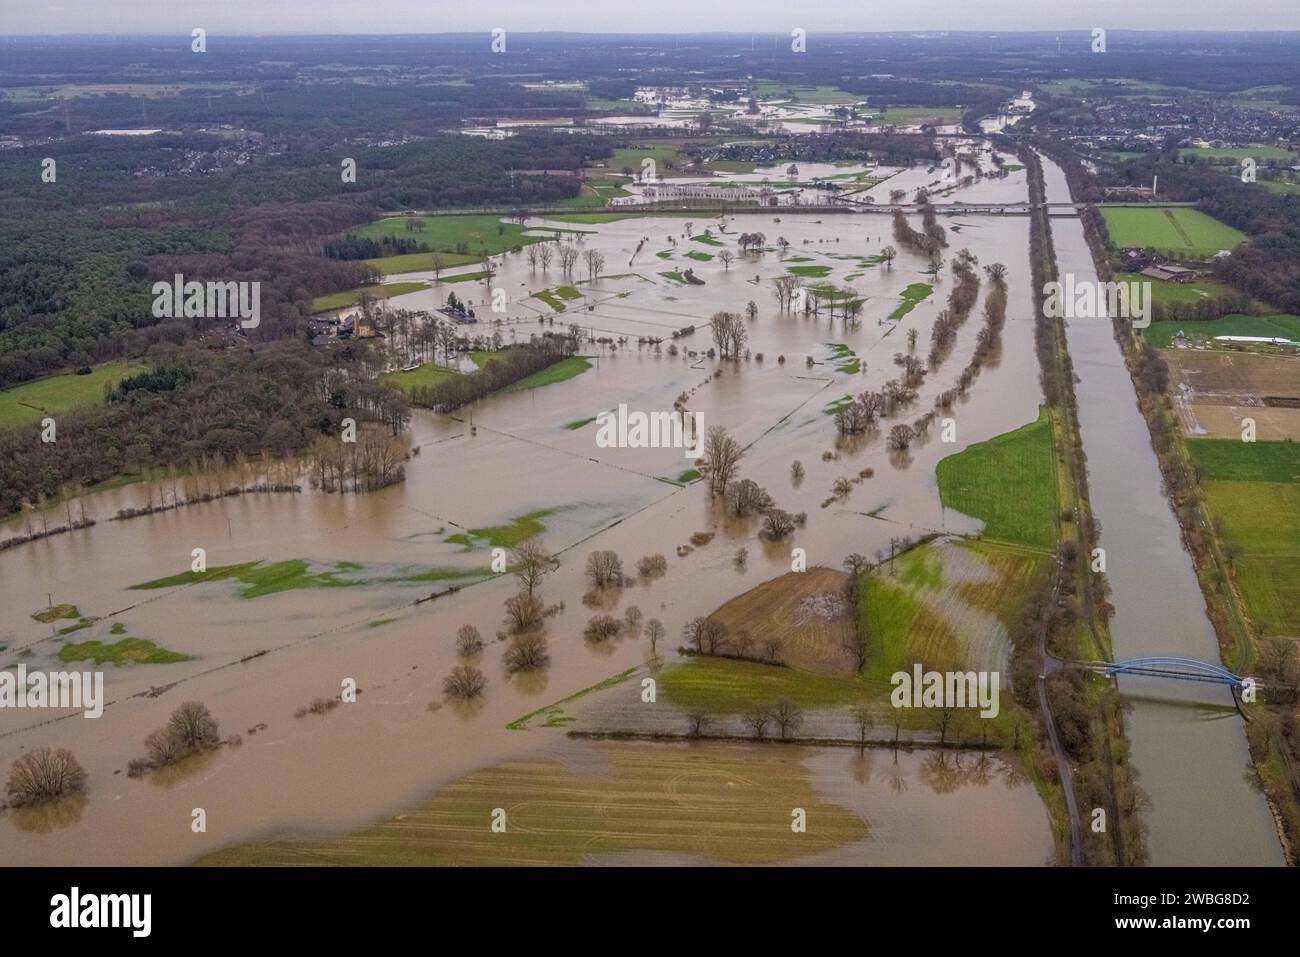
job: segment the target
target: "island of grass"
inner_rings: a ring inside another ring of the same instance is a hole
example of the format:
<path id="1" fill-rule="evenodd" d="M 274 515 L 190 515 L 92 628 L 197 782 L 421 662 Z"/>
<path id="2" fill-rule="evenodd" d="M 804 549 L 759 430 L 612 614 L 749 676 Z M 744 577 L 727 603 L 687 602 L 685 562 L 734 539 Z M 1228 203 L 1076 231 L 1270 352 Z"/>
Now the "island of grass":
<path id="1" fill-rule="evenodd" d="M 527 539 L 542 533 L 545 529 L 544 519 L 561 510 L 557 508 L 536 510 L 513 518 L 505 525 L 471 529 L 447 536 L 445 542 L 462 545 L 468 548 L 485 545 L 493 547 L 514 548 Z"/>
<path id="2" fill-rule="evenodd" d="M 1150 248 L 1176 256 L 1207 258 L 1222 250 L 1232 250 L 1247 239 L 1243 233 L 1193 208 L 1179 207 L 1108 207 L 1101 209 L 1112 244 L 1121 248 Z"/>
<path id="3" fill-rule="evenodd" d="M 830 275 L 832 271 L 832 267 L 824 265 L 796 265 L 788 267 L 787 272 L 792 275 L 809 278 L 823 278 Z"/>
<path id="4" fill-rule="evenodd" d="M 562 427 L 567 430 L 574 431 L 578 430 L 596 421 L 597 417 L 594 416 L 571 421 Z"/>
<path id="5" fill-rule="evenodd" d="M 1046 550 L 1053 549 L 1057 538 L 1056 519 L 1059 509 L 1052 422 L 1044 409 L 1037 420 L 1016 430 L 970 446 L 961 452 L 939 460 L 936 471 L 942 505 L 984 521 L 983 537 Z"/>
<path id="6" fill-rule="evenodd" d="M 912 311 L 918 304 L 930 296 L 933 291 L 933 286 L 927 283 L 917 282 L 908 285 L 901 295 L 901 302 L 891 313 L 888 317 L 890 321 L 899 321 Z"/>
<path id="7" fill-rule="evenodd" d="M 860 359 L 854 351 L 845 344 L 841 343 L 826 343 L 831 352 L 831 359 L 837 371 L 847 374 L 856 374 L 860 371 L 861 365 Z"/>
<path id="8" fill-rule="evenodd" d="M 64 603 L 49 607 L 31 615 L 34 620 L 44 623 L 49 623 L 64 619 L 77 619 L 81 617 L 81 613 L 76 605 Z"/>
<path id="9" fill-rule="evenodd" d="M 190 571 L 130 586 L 134 590 L 155 590 L 215 581 L 236 580 L 242 585 L 238 596 L 248 599 L 299 589 L 357 587 L 391 584 L 455 583 L 481 579 L 488 574 L 487 570 L 431 567 L 405 568 L 384 573 L 360 574 L 365 567 L 356 562 L 314 563 L 301 558 L 267 564 L 260 560 L 244 563 L 210 568 L 203 572 Z"/>
<path id="10" fill-rule="evenodd" d="M 59 650 L 58 658 L 65 663 L 89 660 L 98 665 L 109 663 L 118 666 L 145 664 L 164 664 L 188 661 L 193 657 L 157 646 L 153 641 L 128 637 L 109 644 L 96 640 L 66 644 Z"/>
<path id="11" fill-rule="evenodd" d="M 701 262 L 709 262 L 714 258 L 713 255 L 699 251 L 693 250 L 686 253 L 686 257 Z"/>
<path id="12" fill-rule="evenodd" d="M 1243 442 L 1236 439 L 1187 439 L 1187 448 L 1200 476 L 1200 487 L 1208 511 L 1223 523 L 1221 535 L 1233 569 L 1234 578 L 1255 631 L 1260 636 L 1300 634 L 1300 446 L 1292 442 Z"/>
<path id="13" fill-rule="evenodd" d="M 103 401 L 107 391 L 112 390 L 123 380 L 146 370 L 143 364 L 125 361 L 115 361 L 96 366 L 87 374 L 70 373 L 52 376 L 0 390 L 0 429 L 22 426 L 38 423 L 46 417 L 97 404 Z"/>
<path id="14" fill-rule="evenodd" d="M 413 281 L 371 285 L 314 298 L 310 308 L 315 312 L 342 309 L 357 303 L 365 296 L 375 300 L 383 300 L 431 288 L 427 282 Z"/>
<path id="15" fill-rule="evenodd" d="M 545 303 L 558 313 L 566 310 L 565 300 L 570 301 L 583 298 L 582 293 L 573 286 L 560 286 L 553 290 L 545 289 L 531 293 L 532 297 L 536 298 Z"/>
<path id="16" fill-rule="evenodd" d="M 690 237 L 692 241 L 716 247 L 721 247 L 726 244 L 711 235 L 702 234 Z"/>

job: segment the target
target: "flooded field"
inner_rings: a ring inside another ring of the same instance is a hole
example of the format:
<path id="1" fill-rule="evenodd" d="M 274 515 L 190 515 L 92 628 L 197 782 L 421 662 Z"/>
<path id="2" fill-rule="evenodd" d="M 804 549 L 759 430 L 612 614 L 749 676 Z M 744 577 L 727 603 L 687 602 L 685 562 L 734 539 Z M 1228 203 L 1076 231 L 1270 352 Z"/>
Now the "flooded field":
<path id="1" fill-rule="evenodd" d="M 808 564 L 837 568 L 850 551 L 874 556 L 894 537 L 974 529 L 978 523 L 941 505 L 933 474 L 938 459 L 1035 420 L 1040 396 L 1032 339 L 1027 217 L 945 217 L 951 248 L 1006 265 L 1011 304 L 1000 352 L 953 411 L 955 443 L 935 433 L 903 454 L 886 451 L 883 434 L 838 443 L 828 405 L 893 379 L 910 328 L 924 345 L 952 282 L 947 266 L 934 278 L 920 257 L 903 249 L 891 266 L 867 261 L 892 241 L 888 216 L 857 213 L 822 217 L 784 209 L 716 220 L 637 217 L 593 224 L 555 223 L 607 257 L 606 273 L 560 313 L 530 294 L 586 277 L 531 270 L 523 254 L 506 254 L 494 280 L 511 299 L 500 331 L 507 342 L 572 322 L 619 345 L 590 345 L 591 369 L 563 383 L 491 397 L 450 417 L 416 412 L 406 482 L 369 495 L 255 494 L 116 523 L 105 520 L 118 509 L 171 495 L 165 483 L 129 486 L 85 499 L 97 527 L 0 553 L 0 667 L 55 665 L 66 642 L 128 634 L 188 658 L 171 664 L 105 665 L 108 705 L 102 718 L 7 710 L 0 717 L 0 767 L 34 746 L 71 748 L 89 773 L 88 800 L 54 814 L 0 817 L 0 855 L 12 862 L 50 864 L 184 863 L 247 841 L 340 834 L 421 806 L 445 784 L 509 762 L 536 761 L 557 734 L 507 729 L 516 718 L 645 662 L 645 641 L 594 649 L 583 641 L 583 563 L 592 548 L 614 549 L 628 565 L 653 552 L 669 557 L 664 577 L 623 590 L 611 613 L 633 602 L 665 623 L 669 655 L 685 622 L 790 569 L 792 545 L 806 550 Z M 945 795 L 915 784 L 903 795 L 885 785 L 888 754 L 874 754 L 869 784 L 844 773 L 856 755 L 834 749 L 806 757 L 807 776 L 821 799 L 869 822 L 871 838 L 848 831 L 819 851 L 839 862 L 1043 863 L 1051 849 L 1045 813 L 1031 787 L 965 784 Z M 756 538 L 757 521 L 725 519 L 679 450 L 599 448 L 589 418 L 619 405 L 666 412 L 683 392 L 704 427 L 723 424 L 746 447 L 740 473 L 766 487 L 782 509 L 809 516 L 790 542 L 775 546 Z M 514 579 L 490 574 L 491 541 L 532 521 L 563 564 L 541 587 L 545 601 L 565 608 L 546 622 L 552 665 L 540 674 L 510 678 L 495 640 Z M 165 777 L 127 778 L 126 767 L 177 704 L 204 701 L 226 735 L 243 739 Z M 816 267 L 808 281 L 850 286 L 866 301 L 857 323 L 780 312 L 768 281 L 794 266 Z M 456 662 L 455 631 L 468 622 L 488 637 L 486 699 L 472 708 L 440 707 L 442 677 Z M 261 588 L 232 579 L 132 588 L 189 572 L 194 548 L 206 549 L 208 566 L 305 561 Z M 720 309 L 741 312 L 752 298 L 747 361 L 709 361 L 707 317 Z M 974 349 L 979 322 L 962 326 L 950 357 L 927 377 L 909 420 L 950 387 Z M 758 230 L 791 243 L 785 262 L 774 249 L 724 266 L 712 244 L 691 240 L 707 227 L 732 249 L 738 232 Z M 467 282 L 397 297 L 394 306 L 431 309 L 452 289 L 490 315 L 488 286 Z M 30 615 L 63 602 L 93 621 L 70 636 Z M 347 678 L 362 689 L 358 701 L 321 715 L 293 716 L 315 698 L 335 696 Z M 971 186 L 984 202 L 1023 200 L 1021 173 Z M 846 498 L 824 507 L 834 480 L 874 469 Z M 896 320 L 905 289 L 920 282 L 934 289 Z M 924 777 L 923 756 L 900 757 L 909 781 Z M 916 169 L 896 177 L 910 190 L 935 178 Z M 682 557 L 676 551 L 701 530 L 716 537 Z M 688 268 L 705 283 L 693 286 L 664 275 Z M 207 811 L 207 833 L 191 832 L 191 811 Z M 414 602 L 453 583 L 467 586 L 429 603 Z M 954 835 L 976 833 L 983 843 L 973 852 Z M 642 853 L 651 850 L 613 846 L 591 855 Z M 1221 786 L 1242 788 L 1239 763 Z M 638 344 L 637 337 L 663 337 L 664 349 Z M 732 559 L 741 545 L 750 551 L 743 570 Z M 790 478 L 794 459 L 807 469 L 801 482 Z M 697 332 L 672 341 L 673 330 L 694 324 Z"/>

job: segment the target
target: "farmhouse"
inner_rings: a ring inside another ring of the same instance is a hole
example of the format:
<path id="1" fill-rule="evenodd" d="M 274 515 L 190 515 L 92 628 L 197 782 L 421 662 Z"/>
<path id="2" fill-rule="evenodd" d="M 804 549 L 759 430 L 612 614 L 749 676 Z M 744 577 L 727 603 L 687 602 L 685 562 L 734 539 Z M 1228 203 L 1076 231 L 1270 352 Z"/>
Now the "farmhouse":
<path id="1" fill-rule="evenodd" d="M 1170 281 L 1182 283 L 1194 281 L 1198 276 L 1197 270 L 1181 266 L 1153 264 L 1141 270 L 1141 274 L 1150 278 L 1165 281 Z"/>

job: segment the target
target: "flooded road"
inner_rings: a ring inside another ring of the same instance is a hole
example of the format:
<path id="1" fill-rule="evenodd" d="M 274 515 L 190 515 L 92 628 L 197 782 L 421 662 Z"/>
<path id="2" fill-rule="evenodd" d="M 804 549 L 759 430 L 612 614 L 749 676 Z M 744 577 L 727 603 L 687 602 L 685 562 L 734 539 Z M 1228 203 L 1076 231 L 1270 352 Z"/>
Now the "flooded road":
<path id="1" fill-rule="evenodd" d="M 482 400 L 457 419 L 416 411 L 405 483 L 368 495 L 250 495 L 121 522 L 106 521 L 118 508 L 160 498 L 168 483 L 131 486 L 86 498 L 97 527 L 0 553 L 0 667 L 55 668 L 62 639 L 29 615 L 63 601 L 100 620 L 67 639 L 112 641 L 123 632 L 193 658 L 181 663 L 104 668 L 109 706 L 98 720 L 47 712 L 0 712 L 0 768 L 34 746 L 70 747 L 89 774 L 88 801 L 58 817 L 10 813 L 0 819 L 0 857 L 42 864 L 184 863 L 216 849 L 261 837 L 337 833 L 419 805 L 448 780 L 535 751 L 541 733 L 506 730 L 507 722 L 645 661 L 647 642 L 626 641 L 595 651 L 583 639 L 583 562 L 592 548 L 615 549 L 630 569 L 645 554 L 668 556 L 666 576 L 625 590 L 611 614 L 631 603 L 664 622 L 671 648 L 686 621 L 791 568 L 791 546 L 806 548 L 808 562 L 837 567 L 850 551 L 872 556 L 896 536 L 976 528 L 978 523 L 941 507 L 933 473 L 938 459 L 1034 420 L 1040 396 L 1032 336 L 1027 217 L 949 218 L 951 253 L 967 246 L 983 263 L 1005 262 L 1012 304 L 1000 356 L 985 365 L 968 398 L 955 407 L 956 442 L 941 442 L 936 431 L 904 456 L 885 451 L 883 434 L 838 443 L 827 404 L 896 378 L 907 329 L 918 329 L 921 355 L 952 282 L 946 267 L 930 295 L 900 321 L 889 320 L 908 284 L 932 281 L 920 256 L 902 250 L 891 268 L 861 263 L 891 241 L 888 216 L 862 214 L 825 218 L 780 209 L 779 215 L 729 217 L 727 235 L 756 228 L 791 241 L 790 253 L 867 297 L 859 325 L 779 312 L 768 281 L 787 269 L 774 251 L 724 265 L 683 255 L 717 250 L 690 240 L 685 219 L 631 218 L 597 226 L 573 241 L 605 252 L 608 272 L 560 315 L 527 294 L 572 280 L 530 269 L 523 254 L 507 254 L 495 280 L 512 298 L 501 332 L 507 342 L 572 322 L 628 344 L 588 347 L 593 367 L 570 381 Z M 690 464 L 677 449 L 600 449 L 593 426 L 565 427 L 618 405 L 665 412 L 683 391 L 705 427 L 724 424 L 747 448 L 740 473 L 764 485 L 786 511 L 808 513 L 807 525 L 781 546 L 756 539 L 757 521 L 726 521 L 701 484 L 671 484 Z M 501 664 L 502 603 L 517 589 L 510 576 L 497 576 L 420 606 L 431 585 L 395 581 L 414 568 L 486 569 L 491 550 L 447 540 L 463 530 L 505 525 L 529 513 L 543 513 L 544 540 L 563 563 L 540 587 L 545 602 L 565 607 L 546 623 L 552 664 L 543 674 L 512 679 Z M 308 559 L 318 570 L 357 565 L 365 586 L 300 588 L 246 599 L 232 580 L 139 591 L 130 586 L 188 571 L 194 547 L 206 548 L 209 566 Z M 129 780 L 126 763 L 144 754 L 143 739 L 187 699 L 207 703 L 223 734 L 243 741 L 165 776 Z M 471 709 L 440 707 L 442 678 L 456 662 L 454 631 L 468 622 L 489 640 L 480 664 L 489 680 L 485 702 Z M 720 309 L 742 311 L 750 298 L 757 304 L 745 362 L 720 362 L 684 353 L 708 349 L 707 316 Z M 972 352 L 980 324 L 978 303 L 948 358 L 922 385 L 919 401 L 897 419 L 910 422 L 951 386 Z M 978 814 L 962 819 L 973 829 L 1019 827 L 1025 791 L 1004 802 L 993 788 Z M 363 690 L 358 701 L 321 715 L 293 716 L 316 697 L 333 697 L 349 677 Z M 846 499 L 822 508 L 836 478 L 875 469 Z M 1023 199 L 1023 183 L 1010 176 L 971 187 L 1010 200 Z M 1032 834 L 1007 861 L 1043 863 L 1042 828 Z M 397 306 L 429 309 L 446 295 L 446 286 L 394 299 Z M 845 344 L 865 365 L 865 371 L 840 371 L 827 344 Z M 933 846 L 924 853 L 950 862 L 981 863 L 961 847 Z M 717 534 L 712 543 L 678 558 L 677 548 L 705 529 Z M 707 285 L 684 286 L 660 274 L 690 266 Z M 692 323 L 701 328 L 677 341 L 683 355 L 667 355 L 670 331 Z M 488 287 L 462 282 L 456 295 L 484 304 Z M 191 832 L 191 811 L 207 811 L 207 832 Z M 909 190 L 935 177 L 915 169 L 904 174 Z M 662 351 L 635 341 L 646 334 L 665 338 Z M 749 565 L 738 571 L 732 556 L 748 546 Z M 808 474 L 793 482 L 789 465 L 798 458 Z"/>
<path id="2" fill-rule="evenodd" d="M 1178 523 L 1164 494 L 1158 462 L 1110 321 L 1077 319 L 1067 322 L 1068 346 L 1078 380 L 1075 385 L 1092 508 L 1099 520 L 1114 613 L 1110 626 L 1116 659 L 1168 655 L 1220 663 L 1218 646 L 1191 559 L 1183 547 Z M 1247 781 L 1252 772 L 1243 723 L 1226 687 L 1145 677 L 1122 676 L 1119 689 L 1133 709 L 1125 721 L 1139 783 L 1153 804 L 1146 816 L 1151 863 L 1158 865 L 1281 865 L 1283 858 L 1273 819 L 1262 794 Z M 1052 217 L 1051 224 L 1061 278 L 1072 272 L 1078 281 L 1098 279 L 1078 217 Z M 1069 194 L 1061 168 L 1043 158 L 1048 202 L 1069 202 Z"/>

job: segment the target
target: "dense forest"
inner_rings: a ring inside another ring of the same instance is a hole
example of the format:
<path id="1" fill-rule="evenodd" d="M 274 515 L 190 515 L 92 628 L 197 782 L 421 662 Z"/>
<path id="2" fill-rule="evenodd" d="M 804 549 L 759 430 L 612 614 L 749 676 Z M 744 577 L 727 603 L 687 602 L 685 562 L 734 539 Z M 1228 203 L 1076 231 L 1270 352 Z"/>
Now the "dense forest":
<path id="1" fill-rule="evenodd" d="M 338 438 L 343 418 L 382 424 L 397 435 L 409 420 L 409 408 L 400 390 L 374 384 L 369 354 L 360 349 L 318 350 L 297 340 L 213 353 L 196 344 L 156 347 L 150 355 L 155 367 L 121 383 L 103 405 L 58 416 L 52 442 L 41 441 L 35 428 L 0 432 L 0 515 L 18 511 L 25 500 L 34 503 L 121 475 L 166 466 L 199 472 L 244 457 L 267 455 L 280 456 L 301 452 L 322 437 Z"/>

